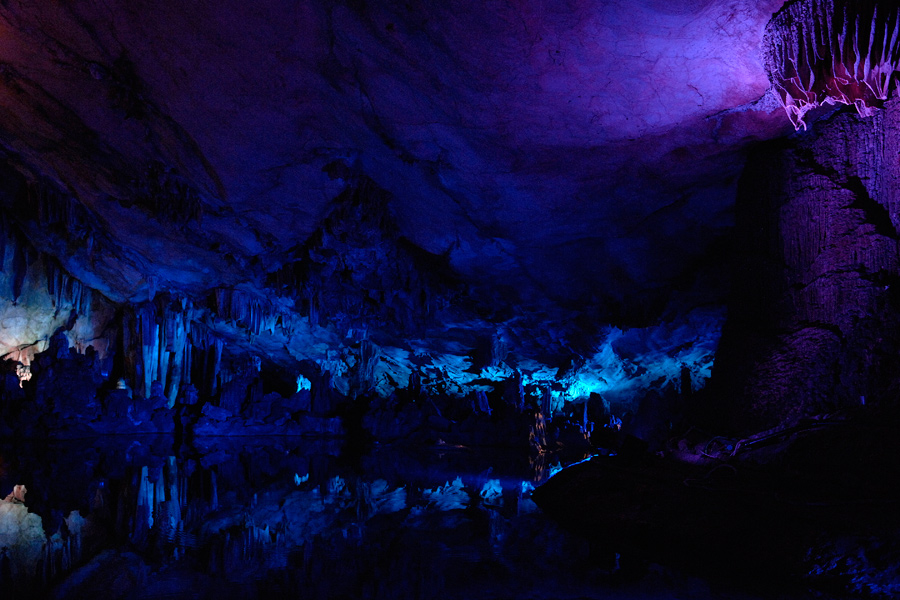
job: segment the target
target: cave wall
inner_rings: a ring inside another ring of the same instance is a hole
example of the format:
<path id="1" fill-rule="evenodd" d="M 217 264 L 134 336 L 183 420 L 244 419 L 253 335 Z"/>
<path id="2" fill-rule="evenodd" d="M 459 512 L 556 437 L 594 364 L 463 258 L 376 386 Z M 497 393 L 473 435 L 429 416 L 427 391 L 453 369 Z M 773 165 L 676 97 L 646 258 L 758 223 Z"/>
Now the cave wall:
<path id="1" fill-rule="evenodd" d="M 30 364 L 35 355 L 47 350 L 51 336 L 59 330 L 64 331 L 67 344 L 82 354 L 90 345 L 102 360 L 109 354 L 111 342 L 109 328 L 114 316 L 115 308 L 108 300 L 65 271 L 56 259 L 40 251 L 12 224 L 0 215 L 0 360 L 8 359 L 19 363 L 19 376 L 25 379 L 29 377 Z"/>
<path id="2" fill-rule="evenodd" d="M 535 308 L 515 303 L 521 282 L 510 279 L 504 296 L 466 281 L 444 255 L 430 254 L 399 233 L 391 195 L 360 173 L 342 172 L 347 189 L 335 198 L 314 233 L 291 250 L 284 261 L 268 264 L 256 259 L 257 271 L 244 272 L 237 262 L 215 287 L 198 290 L 174 286 L 168 270 L 122 248 L 115 237 L 121 230 L 107 227 L 72 194 L 53 182 L 0 162 L 0 356 L 5 370 L 26 376 L 36 355 L 44 368 L 28 387 L 24 405 L 18 388 L 7 391 L 18 400 L 6 411 L 17 416 L 33 409 L 62 428 L 79 418 L 93 420 L 100 405 L 118 422 L 98 424 L 101 430 L 156 426 L 151 415 L 164 403 L 170 410 L 188 392 L 225 411 L 219 417 L 279 418 L 281 398 L 294 399 L 305 381 L 314 398 L 329 400 L 312 412 L 331 415 L 339 398 L 390 397 L 415 377 L 424 388 L 467 404 L 477 397 L 502 396 L 509 385 L 522 389 L 532 405 L 545 400 L 553 413 L 601 394 L 617 414 L 636 409 L 646 394 L 662 394 L 678 385 L 686 368 L 694 388 L 700 388 L 709 376 L 723 317 L 721 306 L 691 302 L 693 279 L 688 277 L 661 318 L 650 318 L 640 327 L 615 326 L 597 305 Z M 108 295 L 108 261 L 129 265 L 136 271 L 130 280 L 145 291 L 127 300 Z M 104 398 L 120 381 L 137 407 L 130 413 Z M 146 220 L 176 230 L 163 203 L 148 211 Z M 169 246 L 161 243 L 156 254 L 168 256 Z M 228 283 L 236 275 L 248 279 L 237 286 Z M 82 381 L 73 395 L 72 378 Z M 58 402 L 67 393 L 76 400 Z"/>
<path id="3" fill-rule="evenodd" d="M 900 197 L 900 103 L 895 99 L 869 118 L 841 109 L 819 120 L 808 132 L 760 145 L 750 156 L 739 187 L 736 210 L 737 277 L 713 375 L 712 389 L 720 412 L 736 429 L 749 430 L 793 423 L 803 417 L 857 405 L 896 403 L 900 386 L 900 298 L 898 244 Z"/>

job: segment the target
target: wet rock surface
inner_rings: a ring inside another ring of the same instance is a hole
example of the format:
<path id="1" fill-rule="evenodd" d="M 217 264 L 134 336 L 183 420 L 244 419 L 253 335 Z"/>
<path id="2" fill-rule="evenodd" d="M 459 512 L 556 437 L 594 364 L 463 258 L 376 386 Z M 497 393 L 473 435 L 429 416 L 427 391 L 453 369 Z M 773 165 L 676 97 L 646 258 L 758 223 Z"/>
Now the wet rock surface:
<path id="1" fill-rule="evenodd" d="M 724 582 L 741 581 L 751 590 L 802 590 L 809 586 L 827 593 L 855 593 L 892 596 L 890 580 L 897 567 L 900 526 L 896 511 L 900 488 L 893 475 L 898 470 L 897 412 L 859 411 L 830 419 L 808 420 L 795 427 L 738 440 L 681 437 L 672 440 L 670 449 L 661 455 L 641 454 L 594 459 L 565 469 L 535 491 L 534 500 L 548 515 L 589 538 L 597 552 L 627 557 L 638 566 L 659 562 Z"/>

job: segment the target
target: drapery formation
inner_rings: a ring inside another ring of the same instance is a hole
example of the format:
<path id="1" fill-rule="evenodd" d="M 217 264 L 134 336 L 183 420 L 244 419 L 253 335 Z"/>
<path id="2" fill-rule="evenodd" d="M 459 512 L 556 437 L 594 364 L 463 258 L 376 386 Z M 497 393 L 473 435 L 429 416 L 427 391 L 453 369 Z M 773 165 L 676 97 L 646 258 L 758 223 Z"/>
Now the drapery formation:
<path id="1" fill-rule="evenodd" d="M 764 41 L 765 60 L 770 80 L 795 128 L 806 127 L 804 116 L 809 110 L 824 104 L 842 103 L 855 106 L 861 115 L 868 116 L 888 98 L 894 73 L 900 60 L 900 9 L 892 3 L 869 0 L 803 0 L 786 5 L 767 25 Z"/>

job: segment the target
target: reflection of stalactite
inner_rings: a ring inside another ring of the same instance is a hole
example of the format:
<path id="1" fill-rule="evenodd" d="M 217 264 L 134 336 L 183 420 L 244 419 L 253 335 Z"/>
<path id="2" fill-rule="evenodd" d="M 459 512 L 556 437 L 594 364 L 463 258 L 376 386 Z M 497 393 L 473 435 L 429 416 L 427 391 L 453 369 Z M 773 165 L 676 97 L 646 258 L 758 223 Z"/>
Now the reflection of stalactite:
<path id="1" fill-rule="evenodd" d="M 34 591 L 41 590 L 76 567 L 82 556 L 82 531 L 85 521 L 77 511 L 73 511 L 61 523 L 59 530 L 48 536 L 44 532 L 41 519 L 37 514 L 30 513 L 19 497 L 11 494 L 12 499 L 0 499 L 0 591 L 27 590 L 31 598 Z"/>
<path id="2" fill-rule="evenodd" d="M 476 405 L 478 412 L 491 416 L 491 409 L 488 397 L 486 392 L 480 390 L 476 392 Z"/>
<path id="3" fill-rule="evenodd" d="M 157 542 L 163 546 L 169 547 L 176 546 L 176 553 L 179 542 L 179 538 L 183 538 L 183 508 L 187 502 L 186 489 L 182 473 L 174 456 L 169 456 L 166 460 L 162 470 L 161 477 L 163 481 L 162 494 L 155 497 L 154 512 L 155 517 L 153 527 L 156 534 Z"/>
<path id="4" fill-rule="evenodd" d="M 546 416 L 548 420 L 552 420 L 552 399 L 553 401 L 552 393 L 549 387 L 544 389 L 541 399 L 541 403 L 540 408 L 542 414 Z"/>
<path id="5" fill-rule="evenodd" d="M 134 523 L 131 533 L 131 540 L 139 546 L 143 545 L 147 541 L 149 534 L 155 523 L 155 519 L 158 514 L 157 507 L 164 497 L 164 489 L 162 479 L 157 471 L 155 478 L 151 478 L 148 466 L 142 466 L 140 473 L 140 479 L 138 484 L 136 513 L 134 519 Z"/>
<path id="6" fill-rule="evenodd" d="M 787 4 L 767 25 L 764 40 L 765 60 L 770 79 L 795 128 L 806 127 L 803 117 L 811 109 L 824 104 L 842 103 L 855 106 L 860 114 L 868 116 L 888 98 L 893 75 L 900 61 L 900 9 L 888 3 L 859 0 L 802 0 Z"/>
<path id="7" fill-rule="evenodd" d="M 533 449 L 541 453 L 545 452 L 548 448 L 546 424 L 543 413 L 539 411 L 535 413 L 535 421 L 531 428 L 529 436 L 529 442 Z"/>
<path id="8" fill-rule="evenodd" d="M 81 532 L 85 519 L 81 517 L 78 511 L 73 511 L 64 521 L 65 527 L 47 537 L 43 550 L 40 575 L 45 586 L 49 585 L 72 570 L 81 560 L 82 537 Z"/>
<path id="9" fill-rule="evenodd" d="M 218 509 L 218 490 L 215 470 L 203 468 L 183 468 L 176 457 L 168 455 L 162 465 L 154 467 L 145 465 L 133 471 L 131 480 L 127 482 L 122 490 L 117 515 L 119 533 L 127 535 L 131 543 L 138 548 L 145 550 L 152 546 L 170 556 L 180 558 L 188 548 L 199 548 L 197 531 L 206 520 L 210 512 Z"/>

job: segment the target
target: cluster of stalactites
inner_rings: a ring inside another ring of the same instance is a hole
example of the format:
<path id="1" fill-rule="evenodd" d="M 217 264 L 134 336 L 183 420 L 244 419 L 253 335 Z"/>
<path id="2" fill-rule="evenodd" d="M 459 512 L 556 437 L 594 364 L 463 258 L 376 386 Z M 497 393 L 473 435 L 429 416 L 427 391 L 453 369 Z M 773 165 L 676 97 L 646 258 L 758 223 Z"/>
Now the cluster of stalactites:
<path id="1" fill-rule="evenodd" d="M 870 0 L 801 0 L 785 6 L 767 25 L 764 40 L 766 66 L 770 80 L 795 128 L 806 127 L 804 116 L 809 110 L 824 104 L 842 103 L 855 106 L 861 115 L 870 116 L 888 97 L 894 72 L 898 69 L 900 57 L 900 8 L 893 2 Z"/>
<path id="2" fill-rule="evenodd" d="M 191 358 L 189 339 L 194 310 L 190 302 L 183 298 L 167 302 L 165 298 L 159 296 L 155 302 L 148 302 L 134 310 L 133 332 L 127 330 L 129 340 L 126 344 L 136 346 L 135 382 L 143 396 L 149 398 L 154 380 L 161 382 L 170 404 L 174 404 L 181 384 L 190 382 Z"/>
<path id="3" fill-rule="evenodd" d="M 273 305 L 270 301 L 262 299 L 244 291 L 227 288 L 216 288 L 213 293 L 211 299 L 212 309 L 215 316 L 225 321 L 230 321 L 256 335 L 264 333 L 275 334 L 276 328 L 280 328 L 283 334 L 288 336 L 293 333 L 292 320 L 289 314 Z"/>
<path id="4" fill-rule="evenodd" d="M 77 279 L 73 277 L 64 270 L 54 258 L 44 257 L 44 268 L 47 281 L 47 289 L 53 305 L 58 313 L 64 307 L 70 307 L 79 315 L 89 316 L 92 298 L 92 290 Z"/>

